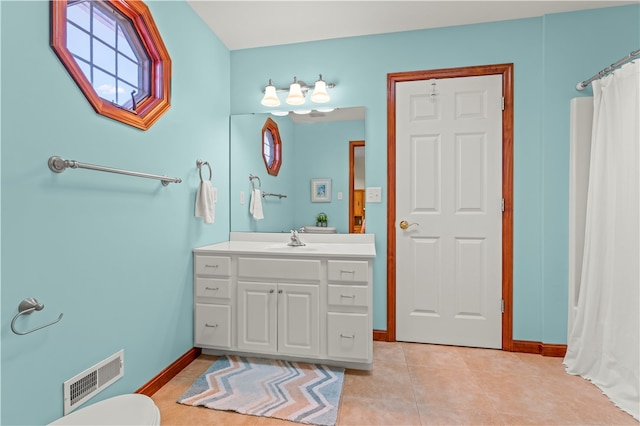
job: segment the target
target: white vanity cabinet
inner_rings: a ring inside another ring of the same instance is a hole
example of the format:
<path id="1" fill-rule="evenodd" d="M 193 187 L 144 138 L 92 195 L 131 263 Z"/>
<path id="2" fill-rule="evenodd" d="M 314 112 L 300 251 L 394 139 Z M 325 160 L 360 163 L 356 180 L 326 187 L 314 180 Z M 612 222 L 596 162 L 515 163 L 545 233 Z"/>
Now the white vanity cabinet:
<path id="1" fill-rule="evenodd" d="M 300 235 L 307 247 L 287 247 L 282 234 L 250 234 L 246 237 L 262 238 L 266 241 L 234 240 L 200 248 L 194 250 L 195 268 L 195 346 L 203 348 L 204 353 L 219 354 L 224 353 L 314 362 L 360 369 L 371 369 L 373 356 L 372 301 L 372 260 L 375 255 L 373 235 L 354 234 L 338 236 Z"/>

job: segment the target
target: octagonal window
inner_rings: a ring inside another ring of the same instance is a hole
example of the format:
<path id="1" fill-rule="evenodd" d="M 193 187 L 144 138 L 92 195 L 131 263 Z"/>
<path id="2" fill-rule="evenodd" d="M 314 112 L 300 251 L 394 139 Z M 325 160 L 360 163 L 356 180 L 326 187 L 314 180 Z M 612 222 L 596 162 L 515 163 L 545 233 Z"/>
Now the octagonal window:
<path id="1" fill-rule="evenodd" d="M 86 97 L 98 113 L 136 127 L 146 130 L 169 108 L 169 87 L 171 67 L 170 59 L 148 9 L 141 1 L 131 2 L 123 0 L 52 0 L 52 47 Z"/>
<path id="2" fill-rule="evenodd" d="M 282 162 L 281 151 L 281 140 L 277 124 L 270 118 L 268 118 L 265 123 L 262 129 L 262 152 L 264 161 L 268 174 L 277 176 Z"/>

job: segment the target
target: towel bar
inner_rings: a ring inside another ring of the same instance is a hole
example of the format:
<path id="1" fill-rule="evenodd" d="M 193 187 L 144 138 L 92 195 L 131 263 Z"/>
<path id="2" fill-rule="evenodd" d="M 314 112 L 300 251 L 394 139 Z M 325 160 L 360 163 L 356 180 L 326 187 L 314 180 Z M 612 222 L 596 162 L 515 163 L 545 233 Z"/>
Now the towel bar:
<path id="1" fill-rule="evenodd" d="M 178 178 L 171 178 L 166 176 L 156 175 L 108 167 L 78 162 L 74 160 L 66 160 L 58 156 L 53 156 L 49 158 L 48 163 L 50 170 L 56 173 L 61 173 L 68 168 L 74 168 L 72 169 L 80 168 L 108 172 L 152 179 L 161 180 L 163 186 L 166 186 L 170 183 L 180 183 L 183 181 Z"/>

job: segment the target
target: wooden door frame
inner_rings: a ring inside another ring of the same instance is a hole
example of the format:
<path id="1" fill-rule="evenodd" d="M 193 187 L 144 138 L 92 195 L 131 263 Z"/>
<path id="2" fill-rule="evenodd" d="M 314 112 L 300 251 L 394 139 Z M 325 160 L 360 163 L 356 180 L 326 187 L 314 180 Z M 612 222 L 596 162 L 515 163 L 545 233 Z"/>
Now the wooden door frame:
<path id="1" fill-rule="evenodd" d="M 365 147 L 365 140 L 355 140 L 349 142 L 349 233 L 353 233 L 354 223 L 354 206 L 353 202 L 354 196 L 355 164 L 355 147 Z"/>
<path id="2" fill-rule="evenodd" d="M 502 318 L 502 350 L 513 351 L 513 182 L 513 63 L 502 64 L 395 73 L 388 73 L 387 78 L 387 183 L 388 192 L 387 215 L 387 332 L 376 331 L 373 336 L 379 340 L 396 341 L 396 335 L 396 84 L 400 82 L 491 75 L 502 75 L 502 86 L 504 101 L 502 120 L 502 193 L 504 200 L 504 210 L 502 218 L 502 298 L 504 302 L 504 310 Z"/>

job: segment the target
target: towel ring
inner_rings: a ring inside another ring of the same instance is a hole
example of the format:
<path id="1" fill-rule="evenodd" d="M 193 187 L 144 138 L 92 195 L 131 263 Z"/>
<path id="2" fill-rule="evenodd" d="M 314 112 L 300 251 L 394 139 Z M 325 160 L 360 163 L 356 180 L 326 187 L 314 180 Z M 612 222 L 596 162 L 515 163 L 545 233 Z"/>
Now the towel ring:
<path id="1" fill-rule="evenodd" d="M 203 180 L 202 175 L 202 166 L 205 165 L 208 167 L 210 176 L 209 177 L 209 181 L 211 181 L 212 177 L 212 169 L 210 164 L 208 163 L 210 162 L 204 162 L 201 160 L 197 160 L 196 164 L 198 168 L 199 172 L 199 176 L 202 183 Z"/>
<path id="2" fill-rule="evenodd" d="M 23 332 L 17 331 L 15 328 L 15 323 L 18 318 L 23 315 L 28 315 L 35 311 L 40 311 L 44 309 L 44 305 L 40 303 L 34 298 L 25 298 L 20 304 L 18 309 L 19 311 L 17 315 L 15 315 L 11 322 L 11 328 L 12 332 L 18 335 L 25 335 L 41 329 L 55 324 L 61 320 L 63 316 L 62 312 L 56 320 L 51 322 L 31 329 Z"/>
<path id="3" fill-rule="evenodd" d="M 255 190 L 256 188 L 254 183 L 254 179 L 257 179 L 259 185 L 257 189 L 261 189 L 261 181 L 259 177 L 251 174 L 249 176 L 249 181 L 250 179 L 253 189 Z"/>

